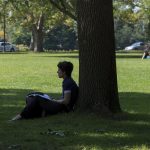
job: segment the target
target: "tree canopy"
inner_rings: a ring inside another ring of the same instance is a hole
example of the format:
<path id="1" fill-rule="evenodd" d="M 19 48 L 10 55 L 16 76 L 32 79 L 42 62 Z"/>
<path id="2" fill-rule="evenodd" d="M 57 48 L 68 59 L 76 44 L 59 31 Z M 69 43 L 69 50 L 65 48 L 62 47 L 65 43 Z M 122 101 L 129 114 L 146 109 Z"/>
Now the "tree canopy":
<path id="1" fill-rule="evenodd" d="M 77 19 L 76 8 L 76 2 L 78 1 L 72 0 L 27 0 L 23 1 L 17 0 L 0 0 L 1 7 L 0 10 L 0 18 L 1 22 L 0 27 L 0 31 L 2 31 L 4 27 L 3 28 L 4 14 L 6 18 L 6 26 L 7 38 L 13 42 L 18 41 L 17 37 L 23 38 L 22 42 L 25 44 L 30 45 L 30 49 L 36 51 L 43 51 L 43 41 L 47 38 L 47 34 L 52 30 L 61 24 L 65 24 L 69 27 L 74 29 L 76 32 L 76 23 Z M 127 0 L 129 1 L 121 0 L 113 0 L 113 7 L 115 27 L 116 47 L 118 49 L 123 49 L 127 45 L 132 43 L 136 41 L 144 41 L 146 42 L 150 40 L 150 29 L 149 31 L 150 25 L 150 5 L 149 0 Z M 4 12 L 4 8 L 6 9 L 5 13 Z M 30 44 L 28 43 L 30 38 Z"/>

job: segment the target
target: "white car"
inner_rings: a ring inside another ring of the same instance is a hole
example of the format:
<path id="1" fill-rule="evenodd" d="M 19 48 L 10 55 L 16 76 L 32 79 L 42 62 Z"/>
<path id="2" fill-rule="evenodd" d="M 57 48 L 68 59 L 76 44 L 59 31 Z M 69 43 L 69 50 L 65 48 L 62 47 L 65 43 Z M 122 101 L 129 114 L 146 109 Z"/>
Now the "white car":
<path id="1" fill-rule="evenodd" d="M 133 43 L 132 45 L 125 47 L 125 50 L 143 50 L 144 46 L 144 43 L 142 42 L 135 42 L 137 43 Z"/>
<path id="2" fill-rule="evenodd" d="M 16 46 L 8 42 L 0 42 L 0 51 L 4 51 L 4 43 L 5 45 L 5 51 L 12 52 L 16 51 L 17 50 Z"/>

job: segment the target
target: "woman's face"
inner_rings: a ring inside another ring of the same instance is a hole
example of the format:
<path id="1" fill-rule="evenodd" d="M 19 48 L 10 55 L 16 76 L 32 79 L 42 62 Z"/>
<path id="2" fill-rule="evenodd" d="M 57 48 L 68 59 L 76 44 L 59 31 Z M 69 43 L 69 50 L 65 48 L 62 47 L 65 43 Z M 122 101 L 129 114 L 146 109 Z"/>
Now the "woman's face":
<path id="1" fill-rule="evenodd" d="M 65 72 L 63 72 L 59 67 L 57 73 L 59 78 L 64 78 L 65 76 Z"/>

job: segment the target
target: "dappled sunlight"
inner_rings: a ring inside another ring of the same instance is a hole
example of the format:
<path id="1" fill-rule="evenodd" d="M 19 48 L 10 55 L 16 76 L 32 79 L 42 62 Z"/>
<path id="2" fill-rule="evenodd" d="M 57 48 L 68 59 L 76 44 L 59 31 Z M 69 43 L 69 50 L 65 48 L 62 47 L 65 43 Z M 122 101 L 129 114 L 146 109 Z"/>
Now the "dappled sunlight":
<path id="1" fill-rule="evenodd" d="M 146 121 L 148 122 L 144 121 L 136 121 L 135 124 L 140 125 L 148 125 L 149 127 L 150 123 L 150 122 Z"/>
<path id="2" fill-rule="evenodd" d="M 110 138 L 117 137 L 121 138 L 122 137 L 126 138 L 127 137 L 128 138 L 133 136 L 126 133 L 121 132 L 123 133 L 115 133 L 117 132 L 113 133 L 106 133 L 108 132 L 102 134 L 100 133 L 91 133 L 81 134 L 79 135 L 84 137 L 85 136 L 93 138 L 91 137 L 96 137 L 99 138 L 100 137 L 105 138 L 103 137 L 107 138 L 106 137 Z"/>
<path id="3" fill-rule="evenodd" d="M 16 104 L 18 105 L 12 104 L 4 104 L 0 106 L 1 107 L 7 107 L 8 108 L 13 107 L 17 108 L 18 107 L 23 107 L 25 105 L 20 105 Z"/>
<path id="4" fill-rule="evenodd" d="M 144 144 L 146 148 L 146 143 L 142 140 L 139 139 L 143 137 L 140 137 L 135 139 L 135 135 L 132 133 L 128 134 L 130 133 L 120 132 L 122 133 L 116 132 L 112 133 L 105 133 L 101 134 L 89 133 L 80 134 L 79 137 L 80 140 L 81 138 L 81 141 L 87 141 L 83 143 L 80 146 L 85 148 L 86 149 L 90 148 L 91 146 L 96 148 L 97 149 L 105 149 L 107 146 L 107 149 L 112 148 L 112 144 L 114 148 L 119 149 L 119 147 L 122 148 L 130 149 L 136 145 L 137 145 L 137 149 L 139 146 L 143 148 L 142 144 L 143 146 Z M 145 150 L 144 148 L 143 150 Z"/>
<path id="5" fill-rule="evenodd" d="M 15 92 L 11 93 L 10 92 L 8 93 L 9 92 L 5 93 L 4 92 L 0 94 L 2 96 L 16 96 L 17 94 L 18 93 L 13 93 Z"/>
<path id="6" fill-rule="evenodd" d="M 114 138 L 116 137 L 117 138 L 130 138 L 134 136 L 131 134 L 126 133 L 122 132 L 120 133 L 111 133 L 105 134 L 106 136 Z"/>
<path id="7" fill-rule="evenodd" d="M 143 144 L 143 145 L 139 147 L 140 146 L 134 146 L 129 150 L 149 150 L 150 149 L 149 146 Z"/>
<path id="8" fill-rule="evenodd" d="M 79 135 L 82 137 L 94 137 L 99 138 L 100 137 L 104 137 L 104 134 L 100 134 L 92 133 L 84 133 Z"/>
<path id="9" fill-rule="evenodd" d="M 103 150 L 100 146 L 92 145 L 92 146 L 78 145 L 74 145 L 76 146 L 72 146 L 74 147 L 73 150 Z"/>

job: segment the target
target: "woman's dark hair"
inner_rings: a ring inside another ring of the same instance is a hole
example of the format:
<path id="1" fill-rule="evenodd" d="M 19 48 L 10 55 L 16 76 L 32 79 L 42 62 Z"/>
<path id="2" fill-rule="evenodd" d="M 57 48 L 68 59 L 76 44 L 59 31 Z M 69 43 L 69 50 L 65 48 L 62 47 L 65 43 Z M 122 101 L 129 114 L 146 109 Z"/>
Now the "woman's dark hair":
<path id="1" fill-rule="evenodd" d="M 73 70 L 73 64 L 71 62 L 65 61 L 61 61 L 63 62 L 59 62 L 57 66 L 59 68 L 64 72 L 65 72 L 68 77 L 71 77 L 71 74 Z"/>

